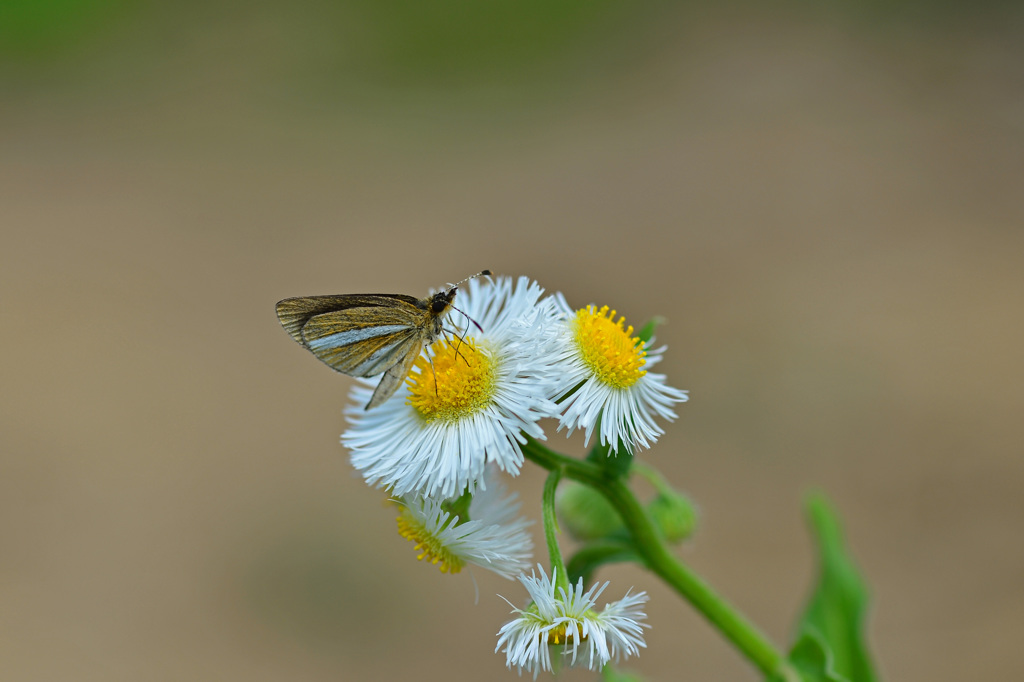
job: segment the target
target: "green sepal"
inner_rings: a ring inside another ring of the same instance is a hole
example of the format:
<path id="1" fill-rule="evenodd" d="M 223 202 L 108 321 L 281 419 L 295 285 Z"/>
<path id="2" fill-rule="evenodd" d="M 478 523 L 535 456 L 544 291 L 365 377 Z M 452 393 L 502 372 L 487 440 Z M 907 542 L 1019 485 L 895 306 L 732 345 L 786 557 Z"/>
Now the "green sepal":
<path id="1" fill-rule="evenodd" d="M 633 460 L 633 455 L 619 439 L 617 451 L 613 453 L 609 445 L 597 444 L 593 447 L 588 455 L 587 460 L 600 465 L 610 477 L 615 478 L 628 476 Z"/>
<path id="2" fill-rule="evenodd" d="M 864 639 L 864 624 L 868 595 L 866 586 L 846 549 L 838 516 L 823 494 L 817 493 L 807 497 L 806 514 L 818 546 L 819 560 L 818 582 L 797 628 L 797 639 L 789 658 L 807 682 L 878 682 Z"/>
<path id="3" fill-rule="evenodd" d="M 470 520 L 469 509 L 472 499 L 472 495 L 467 488 L 460 497 L 449 500 L 442 503 L 442 508 L 454 516 L 458 516 L 460 525 Z"/>
<path id="4" fill-rule="evenodd" d="M 655 316 L 644 325 L 637 333 L 637 337 L 645 344 L 649 343 L 652 338 L 657 327 L 666 322 L 666 318 L 659 316 Z"/>

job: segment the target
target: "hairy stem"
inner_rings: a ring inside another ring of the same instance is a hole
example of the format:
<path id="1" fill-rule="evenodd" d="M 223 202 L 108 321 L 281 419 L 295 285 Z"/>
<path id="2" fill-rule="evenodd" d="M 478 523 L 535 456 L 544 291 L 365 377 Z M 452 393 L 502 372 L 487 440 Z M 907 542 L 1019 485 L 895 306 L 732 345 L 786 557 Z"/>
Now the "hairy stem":
<path id="1" fill-rule="evenodd" d="M 543 497 L 543 507 L 542 511 L 546 543 L 547 543 L 551 565 L 556 585 L 562 588 L 564 592 L 568 593 L 570 585 L 564 562 L 557 539 L 558 528 L 555 507 L 555 494 L 558 483 L 562 476 L 562 470 L 557 468 L 551 470 L 545 482 Z"/>

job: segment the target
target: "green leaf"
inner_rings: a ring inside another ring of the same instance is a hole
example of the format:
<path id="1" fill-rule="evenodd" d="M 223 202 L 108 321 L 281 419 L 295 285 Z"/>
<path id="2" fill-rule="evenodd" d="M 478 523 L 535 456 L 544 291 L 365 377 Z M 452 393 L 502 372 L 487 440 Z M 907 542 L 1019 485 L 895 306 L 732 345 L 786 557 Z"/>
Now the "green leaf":
<path id="1" fill-rule="evenodd" d="M 799 673 L 802 682 L 852 682 L 835 671 L 833 656 L 819 633 L 809 625 L 803 632 L 791 651 L 789 658 L 794 667 Z"/>
<path id="2" fill-rule="evenodd" d="M 805 509 L 819 549 L 819 573 L 818 582 L 797 628 L 797 640 L 789 657 L 806 682 L 877 682 L 878 678 L 870 659 L 864 639 L 865 614 L 868 598 L 866 586 L 846 549 L 838 516 L 824 496 L 820 493 L 809 496 Z"/>

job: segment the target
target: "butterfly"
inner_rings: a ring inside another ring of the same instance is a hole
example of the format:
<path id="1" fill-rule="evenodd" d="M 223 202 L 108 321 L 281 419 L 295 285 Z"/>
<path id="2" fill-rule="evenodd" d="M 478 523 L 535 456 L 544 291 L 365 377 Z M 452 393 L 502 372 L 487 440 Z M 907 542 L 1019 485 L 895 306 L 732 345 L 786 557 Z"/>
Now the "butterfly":
<path id="1" fill-rule="evenodd" d="M 385 401 L 394 394 L 408 374 L 423 348 L 438 339 L 443 330 L 443 320 L 450 310 L 459 286 L 469 279 L 492 274 L 489 270 L 484 270 L 423 299 L 401 294 L 350 294 L 287 298 L 276 304 L 278 320 L 291 337 L 336 371 L 355 377 L 367 377 L 384 374 L 365 409 L 369 410 Z"/>

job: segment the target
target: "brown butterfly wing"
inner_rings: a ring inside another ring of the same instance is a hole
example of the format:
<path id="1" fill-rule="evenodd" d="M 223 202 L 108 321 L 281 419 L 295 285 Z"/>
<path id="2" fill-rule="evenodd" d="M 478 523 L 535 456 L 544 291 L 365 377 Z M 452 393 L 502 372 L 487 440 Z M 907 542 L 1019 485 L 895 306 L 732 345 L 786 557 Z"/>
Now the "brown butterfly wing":
<path id="1" fill-rule="evenodd" d="M 363 296 L 317 297 L 310 299 L 289 299 L 278 304 L 279 317 L 289 334 L 297 327 L 298 340 L 323 362 L 337 371 L 354 376 L 373 376 L 386 372 L 395 365 L 405 363 L 409 355 L 414 360 L 422 347 L 428 327 L 426 323 L 431 313 L 421 307 L 423 303 L 411 297 L 364 295 Z"/>
<path id="2" fill-rule="evenodd" d="M 425 305 L 422 301 L 411 296 L 396 294 L 356 294 L 354 295 L 332 295 L 288 298 L 277 303 L 276 310 L 279 321 L 292 338 L 298 342 L 303 344 L 302 329 L 314 316 L 356 308 L 385 308 L 397 305 L 418 308 Z"/>

